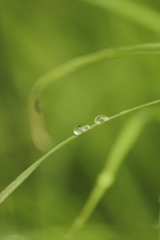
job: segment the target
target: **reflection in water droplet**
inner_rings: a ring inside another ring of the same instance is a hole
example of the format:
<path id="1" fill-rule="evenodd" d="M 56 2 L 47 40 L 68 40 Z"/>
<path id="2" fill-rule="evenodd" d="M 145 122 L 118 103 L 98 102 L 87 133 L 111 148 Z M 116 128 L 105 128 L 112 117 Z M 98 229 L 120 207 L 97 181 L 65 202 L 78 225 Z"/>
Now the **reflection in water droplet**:
<path id="1" fill-rule="evenodd" d="M 105 122 L 109 120 L 109 118 L 103 115 L 98 115 L 95 119 L 95 123 L 98 125 L 103 124 Z"/>
<path id="2" fill-rule="evenodd" d="M 85 130 L 86 129 L 82 126 L 76 126 L 74 129 L 74 135 L 78 136 L 78 135 L 82 134 Z"/>
<path id="3" fill-rule="evenodd" d="M 74 135 L 78 136 L 79 135 L 83 133 L 84 132 L 88 131 L 90 128 L 90 126 L 88 125 L 84 125 L 86 126 L 76 126 L 74 129 Z"/>

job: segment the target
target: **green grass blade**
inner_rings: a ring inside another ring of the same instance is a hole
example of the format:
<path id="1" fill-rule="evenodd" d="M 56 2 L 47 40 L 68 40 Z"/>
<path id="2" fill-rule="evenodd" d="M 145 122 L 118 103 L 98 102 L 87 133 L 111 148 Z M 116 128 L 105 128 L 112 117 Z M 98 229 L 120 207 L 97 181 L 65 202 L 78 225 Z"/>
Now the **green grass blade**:
<path id="1" fill-rule="evenodd" d="M 160 19 L 160 14 L 154 10 L 152 10 L 148 7 L 144 6 L 138 4 L 133 1 L 121 0 L 111 0 L 113 1 L 107 0 L 81 0 L 79 1 L 87 2 L 94 5 L 98 6 L 118 14 L 139 24 L 149 29 L 150 30 L 157 32 L 160 32 L 160 23 L 159 25 Z"/>
<path id="2" fill-rule="evenodd" d="M 35 144 L 40 150 L 45 151 L 51 148 L 52 142 L 50 137 L 46 130 L 44 122 L 42 113 L 39 106 L 41 100 L 41 96 L 43 91 L 48 85 L 61 77 L 63 77 L 70 73 L 100 61 L 112 59 L 122 57 L 138 55 L 149 54 L 160 54 L 160 43 L 154 43 L 152 44 L 145 44 L 133 46 L 117 48 L 118 49 L 108 49 L 77 58 L 66 63 L 56 68 L 52 69 L 45 74 L 37 81 L 32 90 L 29 101 L 29 115 L 31 128 L 32 138 Z"/>
<path id="3" fill-rule="evenodd" d="M 56 147 L 53 148 L 38 160 L 28 168 L 21 174 L 5 189 L 0 193 L 0 204 L 17 188 L 19 187 L 24 180 L 28 178 L 31 173 L 48 157 L 53 153 L 78 137 L 74 135 L 72 136 L 56 146 Z M 109 117 L 109 120 L 112 120 L 126 114 L 143 108 L 155 105 L 156 104 L 160 103 L 160 99 L 146 104 L 141 105 L 137 107 L 120 112 L 120 113 L 113 116 Z M 91 125 L 89 130 L 87 131 L 89 131 L 100 125 L 94 124 L 92 125 Z"/>
<path id="4" fill-rule="evenodd" d="M 66 236 L 67 237 L 64 238 L 69 239 L 75 236 L 79 229 L 83 227 L 83 226 L 90 216 L 102 198 L 104 194 L 113 184 L 115 180 L 117 172 L 125 159 L 126 156 L 137 140 L 140 135 L 146 124 L 150 119 L 150 116 L 144 115 L 138 113 L 136 116 L 132 117 L 130 121 L 123 127 L 113 147 L 109 156 L 106 160 L 106 164 L 101 172 L 98 176 L 94 187 L 81 213 Z"/>
<path id="5" fill-rule="evenodd" d="M 16 178 L 11 184 L 0 193 L 0 204 L 17 188 L 22 184 L 24 180 L 28 178 L 35 169 L 48 157 L 54 152 L 61 148 L 76 138 L 78 136 L 71 136 L 71 137 L 67 139 L 52 149 L 43 156 L 29 167 Z"/>

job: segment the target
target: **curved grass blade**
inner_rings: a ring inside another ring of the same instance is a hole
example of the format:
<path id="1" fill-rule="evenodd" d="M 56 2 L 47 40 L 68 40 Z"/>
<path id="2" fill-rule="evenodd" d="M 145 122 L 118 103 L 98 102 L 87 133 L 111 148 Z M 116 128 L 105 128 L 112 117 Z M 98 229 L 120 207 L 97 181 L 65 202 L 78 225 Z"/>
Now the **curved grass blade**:
<path id="1" fill-rule="evenodd" d="M 52 69 L 42 76 L 35 84 L 31 92 L 29 102 L 29 115 L 31 128 L 31 132 L 33 141 L 39 150 L 46 151 L 50 149 L 52 145 L 52 141 L 49 135 L 46 130 L 43 118 L 43 114 L 40 108 L 41 95 L 44 89 L 52 82 L 68 74 L 100 61 L 129 56 L 148 54 L 160 54 L 160 43 L 154 43 L 152 44 L 145 44 L 133 46 L 117 48 L 118 49 L 108 49 L 104 50 L 84 56 L 79 57 L 64 64 L 58 67 Z"/>
<path id="2" fill-rule="evenodd" d="M 106 163 L 103 169 L 98 176 L 95 185 L 88 198 L 80 214 L 69 231 L 65 237 L 65 239 L 70 239 L 74 237 L 77 233 L 83 226 L 91 215 L 94 210 L 102 198 L 105 193 L 113 184 L 115 180 L 118 171 L 120 167 L 125 159 L 126 156 L 137 140 L 140 135 L 146 124 L 150 119 L 150 116 L 144 115 L 138 113 L 136 116 L 132 117 L 128 123 L 123 127 L 111 151 L 109 156 L 106 160 Z"/>
<path id="3" fill-rule="evenodd" d="M 61 143 L 59 144 L 48 152 L 38 160 L 34 163 L 21 174 L 5 189 L 0 193 L 0 204 L 17 188 L 22 184 L 25 179 L 27 179 L 32 172 L 48 157 L 53 153 L 67 144 L 76 138 L 80 136 L 81 135 L 76 136 L 74 135 L 72 136 Z M 141 105 L 131 109 L 129 109 L 113 116 L 109 117 L 109 120 L 112 120 L 128 113 L 147 107 L 152 106 L 156 104 L 160 103 L 160 98 L 159 100 L 153 101 L 149 103 Z M 94 124 L 92 126 L 91 124 L 89 131 L 100 125 Z"/>
<path id="4" fill-rule="evenodd" d="M 148 29 L 156 32 L 160 32 L 160 23 L 159 25 L 160 19 L 160 14 L 154 10 L 152 10 L 144 5 L 140 5 L 134 2 L 135 1 L 119 0 L 111 0 L 113 1 L 107 0 L 78 0 L 80 1 L 89 3 L 96 6 L 101 7 L 110 11 L 112 11 L 117 14 L 121 15 L 121 16 L 131 20 L 132 21 L 141 25 Z"/>

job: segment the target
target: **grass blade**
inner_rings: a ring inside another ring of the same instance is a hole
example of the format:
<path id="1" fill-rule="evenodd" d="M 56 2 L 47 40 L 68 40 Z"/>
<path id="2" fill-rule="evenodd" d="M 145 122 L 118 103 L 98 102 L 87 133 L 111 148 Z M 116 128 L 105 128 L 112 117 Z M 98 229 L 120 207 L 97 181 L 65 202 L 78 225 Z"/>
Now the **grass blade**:
<path id="1" fill-rule="evenodd" d="M 138 4 L 133 1 L 121 0 L 111 0 L 113 1 L 107 0 L 79 0 L 81 1 L 91 3 L 89 4 L 95 5 L 114 12 L 126 18 L 143 26 L 148 29 L 156 32 L 160 32 L 160 25 L 158 24 L 160 21 L 160 14 L 154 10 L 150 10 L 152 9 L 145 7 L 147 6 L 142 6 Z"/>
<path id="2" fill-rule="evenodd" d="M 53 148 L 49 151 L 33 164 L 28 168 L 21 174 L 5 189 L 0 193 L 0 204 L 17 188 L 22 184 L 24 180 L 28 178 L 31 173 L 48 157 L 53 153 L 78 137 L 78 136 L 73 135 Z M 109 120 L 112 120 L 128 113 L 130 113 L 143 108 L 155 105 L 156 104 L 160 103 L 160 99 L 146 104 L 141 105 L 137 107 L 120 112 L 120 113 L 113 116 L 109 117 Z M 94 124 L 92 125 L 91 125 L 89 130 L 87 131 L 89 131 L 100 125 Z"/>
<path id="3" fill-rule="evenodd" d="M 29 101 L 29 115 L 31 128 L 31 132 L 33 141 L 38 148 L 43 151 L 46 151 L 50 149 L 52 145 L 52 142 L 50 137 L 46 130 L 43 118 L 43 114 L 40 109 L 40 105 L 41 97 L 43 90 L 52 82 L 68 74 L 100 61 L 112 59 L 122 57 L 138 55 L 149 54 L 160 54 L 160 43 L 154 43 L 152 44 L 145 44 L 133 46 L 117 48 L 118 49 L 108 49 L 77 58 L 66 63 L 56 68 L 52 69 L 42 76 L 35 84 L 32 90 Z"/>
<path id="4" fill-rule="evenodd" d="M 61 148 L 76 138 L 78 136 L 72 136 L 61 143 L 52 149 L 43 156 L 29 167 L 16 178 L 11 184 L 0 193 L 0 204 L 17 188 L 22 184 L 24 180 L 28 178 L 35 169 L 48 157 L 54 152 Z"/>
<path id="5" fill-rule="evenodd" d="M 102 198 L 104 194 L 113 184 L 115 180 L 117 172 L 125 159 L 126 156 L 137 140 L 140 135 L 146 124 L 150 119 L 150 116 L 143 115 L 138 113 L 136 116 L 132 117 L 130 121 L 126 124 L 125 125 L 119 135 L 113 147 L 109 156 L 106 160 L 106 164 L 101 172 L 98 176 L 94 187 L 90 195 L 79 216 L 75 221 L 75 222 L 70 230 L 67 234 L 65 238 L 65 239 L 69 239 L 74 237 L 76 234 L 83 226 L 86 222 Z"/>

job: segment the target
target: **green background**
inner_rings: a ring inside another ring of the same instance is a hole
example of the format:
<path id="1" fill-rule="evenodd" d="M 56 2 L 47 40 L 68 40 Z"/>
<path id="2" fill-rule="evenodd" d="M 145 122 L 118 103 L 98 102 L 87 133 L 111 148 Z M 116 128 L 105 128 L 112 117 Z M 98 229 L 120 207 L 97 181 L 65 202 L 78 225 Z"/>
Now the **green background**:
<path id="1" fill-rule="evenodd" d="M 0 0 L 0 7 L 0 146 L 0 190 L 2 190 L 22 172 L 43 154 L 34 146 L 31 137 L 28 114 L 28 100 L 31 89 L 38 78 L 48 70 L 76 57 L 91 53 L 102 49 L 146 43 L 159 42 L 160 32 L 148 29 L 116 13 L 85 2 L 70 0 L 37 0 L 33 1 L 7 0 Z M 0 239 L 11 240 L 62 239 L 76 217 L 80 212 L 95 182 L 96 177 L 103 167 L 106 159 L 121 129 L 132 115 L 126 115 L 83 135 L 51 156 L 0 206 Z M 132 107 L 155 100 L 159 98 L 160 80 L 159 70 L 160 56 L 156 55 L 130 57 L 101 62 L 85 68 L 58 80 L 44 90 L 42 100 L 42 106 L 48 131 L 53 138 L 54 146 L 73 134 L 73 130 L 76 125 L 92 124 L 96 115 L 103 114 L 110 116 Z M 146 127 L 138 140 L 127 156 L 125 161 L 119 170 L 115 183 L 103 198 L 86 225 L 75 239 L 131 239 L 158 239 L 158 224 L 159 206 L 158 201 L 160 193 L 160 150 L 159 146 L 160 138 L 159 117 L 155 117 Z M 136 1 L 159 14 L 160 4 L 157 0 L 149 1 Z M 159 114 L 159 107 L 154 108 Z"/>

